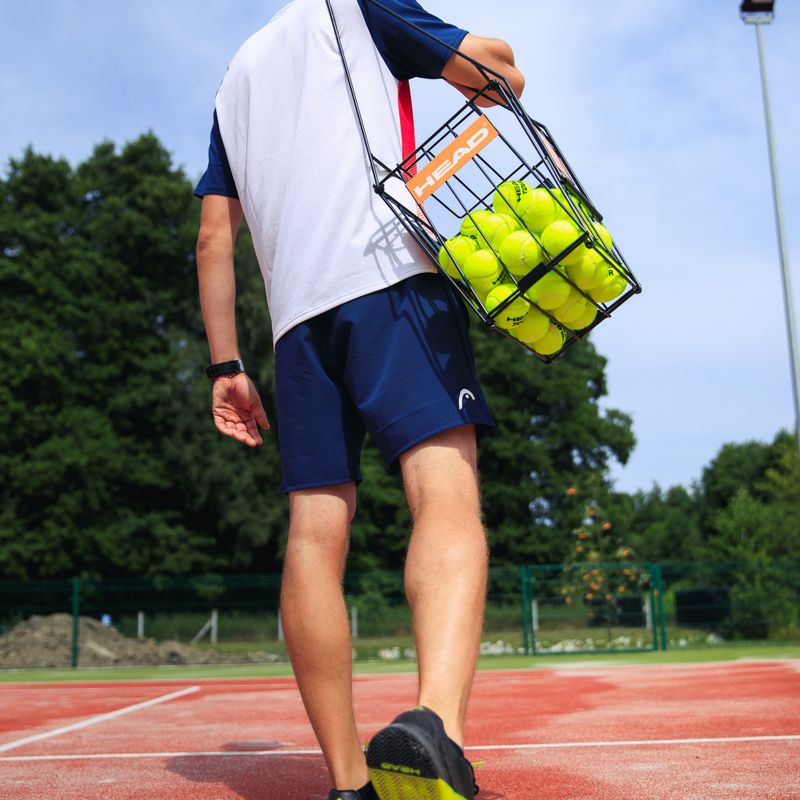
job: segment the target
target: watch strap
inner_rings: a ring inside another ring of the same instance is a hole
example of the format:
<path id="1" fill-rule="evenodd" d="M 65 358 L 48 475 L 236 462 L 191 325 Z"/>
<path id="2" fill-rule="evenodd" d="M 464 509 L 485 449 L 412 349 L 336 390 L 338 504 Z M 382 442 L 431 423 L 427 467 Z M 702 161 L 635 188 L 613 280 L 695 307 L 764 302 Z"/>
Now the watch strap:
<path id="1" fill-rule="evenodd" d="M 246 371 L 242 359 L 236 359 L 209 365 L 206 370 L 206 374 L 209 379 L 213 379 L 221 376 L 237 374 Z"/>

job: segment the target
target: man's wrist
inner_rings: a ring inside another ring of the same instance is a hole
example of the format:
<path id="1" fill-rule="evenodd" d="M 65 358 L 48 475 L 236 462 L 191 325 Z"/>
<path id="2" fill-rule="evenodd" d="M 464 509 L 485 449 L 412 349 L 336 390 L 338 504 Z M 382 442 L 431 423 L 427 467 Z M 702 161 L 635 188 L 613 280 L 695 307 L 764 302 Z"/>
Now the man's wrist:
<path id="1" fill-rule="evenodd" d="M 213 380 L 219 377 L 231 377 L 240 373 L 245 372 L 245 368 L 242 358 L 215 363 L 210 365 L 206 368 L 206 374 L 209 379 Z"/>

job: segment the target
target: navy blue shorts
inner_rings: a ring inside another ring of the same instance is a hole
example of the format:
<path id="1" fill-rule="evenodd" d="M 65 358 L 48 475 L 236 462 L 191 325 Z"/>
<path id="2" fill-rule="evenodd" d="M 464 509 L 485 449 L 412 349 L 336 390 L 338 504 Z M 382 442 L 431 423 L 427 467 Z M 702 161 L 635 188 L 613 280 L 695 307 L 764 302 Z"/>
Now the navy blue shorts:
<path id="1" fill-rule="evenodd" d="M 370 433 L 389 467 L 395 467 L 400 454 L 438 432 L 462 425 L 492 426 L 492 417 L 478 382 L 468 331 L 468 313 L 454 289 L 439 274 L 425 273 L 406 279 L 391 287 L 350 301 L 294 327 L 277 341 L 275 358 L 278 439 L 283 472 L 282 493 L 361 480 L 360 455 L 366 432 Z"/>

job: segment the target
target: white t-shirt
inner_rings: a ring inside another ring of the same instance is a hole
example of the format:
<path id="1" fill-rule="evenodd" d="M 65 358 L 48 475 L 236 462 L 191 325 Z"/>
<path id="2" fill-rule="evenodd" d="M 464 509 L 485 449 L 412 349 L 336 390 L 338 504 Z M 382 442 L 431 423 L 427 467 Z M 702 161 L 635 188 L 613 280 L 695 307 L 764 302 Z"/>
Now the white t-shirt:
<path id="1" fill-rule="evenodd" d="M 216 117 L 223 150 L 216 160 L 227 163 L 235 192 L 215 188 L 208 172 L 198 187 L 197 194 L 221 193 L 240 197 L 262 273 L 272 320 L 274 343 L 293 326 L 354 298 L 385 288 L 417 273 L 435 269 L 372 186 L 374 181 L 359 129 L 325 0 L 294 0 L 246 42 L 234 57 L 216 97 Z M 413 127 L 409 137 L 410 96 L 397 78 L 438 76 L 452 52 L 363 0 L 332 0 L 345 53 L 372 151 L 381 162 L 392 168 L 413 150 Z M 456 47 L 466 33 L 428 14 L 412 0 L 389 0 L 389 5 Z M 415 201 L 399 180 L 391 194 L 413 210 Z"/>

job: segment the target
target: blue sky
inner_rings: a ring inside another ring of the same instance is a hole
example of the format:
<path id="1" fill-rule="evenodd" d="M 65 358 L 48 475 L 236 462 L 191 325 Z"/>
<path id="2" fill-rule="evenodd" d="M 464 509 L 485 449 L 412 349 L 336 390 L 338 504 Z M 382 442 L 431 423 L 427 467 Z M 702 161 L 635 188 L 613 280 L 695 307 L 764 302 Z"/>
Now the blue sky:
<path id="1" fill-rule="evenodd" d="M 795 425 L 754 31 L 738 19 L 738 0 L 613 0 L 601 4 L 587 0 L 509 0 L 496 4 L 428 0 L 428 9 L 478 34 L 509 40 L 528 82 L 523 101 L 529 113 L 549 127 L 594 200 L 645 290 L 596 331 L 595 345 L 609 359 L 607 404 L 633 413 L 638 445 L 628 466 L 614 469 L 618 487 L 627 490 L 693 482 L 724 441 L 770 440 L 779 429 Z M 0 165 L 29 145 L 77 163 L 105 138 L 120 143 L 152 129 L 193 180 L 203 172 L 214 94 L 229 60 L 242 41 L 269 18 L 283 2 L 179 0 L 164 3 L 153 0 L 0 0 L 3 46 L 0 50 L 0 85 L 6 113 L 0 131 Z M 795 307 L 800 281 L 800 147 L 800 108 L 798 102 L 800 6 L 787 0 L 776 0 L 776 21 L 764 31 Z M 443 122 L 443 110 L 455 110 L 461 97 L 439 82 L 418 82 L 414 87 L 418 138 Z"/>

